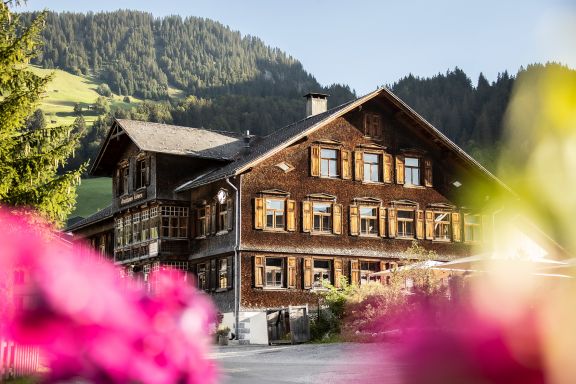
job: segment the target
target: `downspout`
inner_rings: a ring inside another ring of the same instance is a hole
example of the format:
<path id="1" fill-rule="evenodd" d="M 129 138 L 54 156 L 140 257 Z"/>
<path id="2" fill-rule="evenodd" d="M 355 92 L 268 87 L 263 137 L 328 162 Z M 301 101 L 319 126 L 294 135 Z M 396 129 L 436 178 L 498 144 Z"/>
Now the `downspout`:
<path id="1" fill-rule="evenodd" d="M 234 248 L 235 268 L 234 291 L 234 306 L 235 328 L 235 339 L 239 340 L 239 321 L 240 299 L 240 291 L 241 263 L 238 250 L 239 250 L 240 230 L 240 207 L 239 190 L 230 181 L 228 176 L 224 181 L 233 188 L 235 192 L 235 243 Z"/>

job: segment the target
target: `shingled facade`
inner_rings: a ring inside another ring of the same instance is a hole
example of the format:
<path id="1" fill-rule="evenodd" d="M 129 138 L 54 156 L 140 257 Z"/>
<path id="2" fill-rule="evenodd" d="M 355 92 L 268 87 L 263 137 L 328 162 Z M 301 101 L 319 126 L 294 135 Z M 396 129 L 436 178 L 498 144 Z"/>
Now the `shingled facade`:
<path id="1" fill-rule="evenodd" d="M 149 272 L 164 266 L 180 268 L 194 274 L 199 288 L 212 294 L 221 312 L 271 308 L 318 303 L 313 291 L 322 288 L 323 279 L 338 285 L 340 276 L 347 276 L 352 283 L 363 283 L 370 274 L 407 262 L 405 250 L 415 241 L 425 248 L 433 250 L 444 260 L 470 255 L 489 233 L 484 208 L 494 194 L 507 190 L 503 184 L 388 90 L 383 88 L 333 109 L 315 114 L 262 138 L 226 132 L 125 120 L 114 121 L 91 171 L 93 175 L 113 177 L 114 199 L 108 209 L 73 225 L 71 231 L 88 239 L 127 273 L 149 283 Z M 309 95 L 309 102 L 317 102 L 324 95 Z"/>

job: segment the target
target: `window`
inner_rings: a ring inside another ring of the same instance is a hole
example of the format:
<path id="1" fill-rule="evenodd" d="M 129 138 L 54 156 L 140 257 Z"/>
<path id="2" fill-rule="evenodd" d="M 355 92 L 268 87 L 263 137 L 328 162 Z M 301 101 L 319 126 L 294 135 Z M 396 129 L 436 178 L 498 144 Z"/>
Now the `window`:
<path id="1" fill-rule="evenodd" d="M 116 244 L 116 248 L 122 247 L 123 243 L 123 222 L 122 218 L 118 218 L 115 222 L 115 230 Z"/>
<path id="2" fill-rule="evenodd" d="M 149 218 L 149 214 L 150 214 L 149 210 L 143 210 L 141 214 L 141 241 L 145 241 L 150 239 Z"/>
<path id="3" fill-rule="evenodd" d="M 265 258 L 265 286 L 267 287 L 280 288 L 284 287 L 284 258 Z"/>
<path id="4" fill-rule="evenodd" d="M 205 263 L 202 263 L 197 265 L 197 279 L 198 289 L 203 290 L 207 290 L 208 287 L 207 282 L 207 268 Z"/>
<path id="5" fill-rule="evenodd" d="M 184 207 L 168 206 L 163 206 L 161 209 L 161 233 L 162 237 L 173 238 L 187 238 L 188 218 L 188 208 Z"/>
<path id="6" fill-rule="evenodd" d="M 136 172 L 135 189 L 143 188 L 149 184 L 149 159 L 141 159 L 137 161 L 136 166 Z"/>
<path id="7" fill-rule="evenodd" d="M 285 200 L 267 198 L 265 199 L 266 209 L 266 218 L 265 225 L 267 229 L 283 230 L 285 225 Z"/>
<path id="8" fill-rule="evenodd" d="M 328 233 L 332 232 L 332 203 L 323 203 L 313 202 L 313 232 Z"/>
<path id="9" fill-rule="evenodd" d="M 381 119 L 380 115 L 372 113 L 365 113 L 364 118 L 364 132 L 366 136 L 375 137 L 382 137 L 382 128 Z"/>
<path id="10" fill-rule="evenodd" d="M 207 210 L 206 206 L 204 206 L 197 209 L 196 226 L 196 237 L 205 237 L 207 234 L 207 225 L 208 221 L 207 216 Z"/>
<path id="11" fill-rule="evenodd" d="M 363 156 L 364 173 L 363 178 L 364 181 L 373 182 L 378 182 L 382 181 L 381 176 L 382 175 L 381 168 L 381 156 L 377 154 L 371 153 L 364 153 Z"/>
<path id="12" fill-rule="evenodd" d="M 465 213 L 464 218 L 465 241 L 470 242 L 477 242 L 481 241 L 482 232 L 481 231 L 481 219 L 480 215 L 466 214 Z"/>
<path id="13" fill-rule="evenodd" d="M 218 269 L 219 283 L 218 288 L 221 289 L 226 289 L 228 286 L 228 269 L 227 260 L 228 259 L 224 258 L 218 260 Z"/>
<path id="14" fill-rule="evenodd" d="M 380 263 L 378 262 L 364 261 L 360 261 L 360 285 L 365 284 L 369 282 L 370 281 L 376 281 L 375 277 L 370 278 L 369 275 L 376 272 L 379 272 L 380 268 Z"/>
<path id="15" fill-rule="evenodd" d="M 338 177 L 338 151 L 335 149 L 322 148 L 320 151 L 320 175 L 323 177 Z"/>
<path id="16" fill-rule="evenodd" d="M 407 238 L 414 238 L 414 210 L 405 210 L 397 209 L 397 236 Z"/>
<path id="17" fill-rule="evenodd" d="M 437 240 L 449 241 L 451 237 L 450 225 L 450 213 L 446 212 L 434 212 L 434 239 Z"/>
<path id="18" fill-rule="evenodd" d="M 360 235 L 371 236 L 378 236 L 378 207 L 374 207 L 360 206 L 359 210 L 360 214 Z"/>
<path id="19" fill-rule="evenodd" d="M 15 285 L 23 285 L 25 282 L 25 274 L 23 270 L 14 270 L 13 274 L 14 284 Z"/>
<path id="20" fill-rule="evenodd" d="M 323 288 L 323 281 L 330 283 L 331 281 L 331 260 L 320 260 L 314 259 L 313 262 L 312 288 Z"/>
<path id="21" fill-rule="evenodd" d="M 413 157 L 405 157 L 405 184 L 410 185 L 421 185 L 420 174 L 420 159 Z"/>
<path id="22" fill-rule="evenodd" d="M 124 195 L 128 193 L 129 167 L 128 165 L 124 165 L 119 169 L 118 174 L 118 196 L 120 196 Z"/>
<path id="23" fill-rule="evenodd" d="M 132 238 L 133 243 L 137 243 L 140 242 L 141 229 L 140 218 L 140 213 L 134 213 L 132 217 L 132 232 L 133 240 Z"/>
<path id="24" fill-rule="evenodd" d="M 124 217 L 123 221 L 124 225 L 124 240 L 123 245 L 127 245 L 131 243 L 132 238 L 131 233 L 131 216 L 129 215 Z"/>
<path id="25" fill-rule="evenodd" d="M 158 207 L 154 207 L 150 208 L 150 238 L 153 239 L 157 239 L 158 237 L 159 222 Z"/>
<path id="26" fill-rule="evenodd" d="M 229 213 L 228 211 L 230 202 L 229 198 L 222 203 L 218 203 L 218 216 L 217 231 L 227 231 L 229 227 Z"/>

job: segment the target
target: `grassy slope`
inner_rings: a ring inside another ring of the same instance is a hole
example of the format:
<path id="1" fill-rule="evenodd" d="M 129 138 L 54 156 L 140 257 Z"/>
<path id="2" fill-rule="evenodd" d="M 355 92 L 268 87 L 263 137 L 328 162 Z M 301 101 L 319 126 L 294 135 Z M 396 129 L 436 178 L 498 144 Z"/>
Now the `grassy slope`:
<path id="1" fill-rule="evenodd" d="M 76 210 L 71 213 L 70 218 L 77 216 L 86 217 L 109 205 L 112 200 L 112 190 L 111 179 L 102 177 L 102 178 L 83 179 L 81 184 L 76 191 L 78 195 L 77 200 Z"/>
<path id="2" fill-rule="evenodd" d="M 44 76 L 54 73 L 54 78 L 48 85 L 45 98 L 43 100 L 40 107 L 45 113 L 48 124 L 68 125 L 72 124 L 76 116 L 73 111 L 74 105 L 79 102 L 83 108 L 83 115 L 89 127 L 98 115 L 93 111 L 88 110 L 88 105 L 94 104 L 99 95 L 96 91 L 99 83 L 88 76 L 77 76 L 61 70 L 51 70 L 34 67 L 30 67 L 34 72 L 42 76 Z M 123 103 L 123 96 L 113 95 L 110 100 L 111 107 L 118 106 L 125 108 L 131 108 L 141 101 L 140 100 L 130 96 L 131 103 Z"/>

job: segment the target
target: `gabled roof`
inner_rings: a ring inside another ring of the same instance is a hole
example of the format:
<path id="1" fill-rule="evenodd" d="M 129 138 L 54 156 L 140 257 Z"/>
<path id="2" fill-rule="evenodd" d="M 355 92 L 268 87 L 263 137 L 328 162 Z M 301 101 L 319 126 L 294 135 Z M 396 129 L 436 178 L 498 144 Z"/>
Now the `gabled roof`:
<path id="1" fill-rule="evenodd" d="M 88 225 L 96 223 L 107 219 L 112 217 L 112 204 L 106 207 L 87 217 L 75 222 L 67 227 L 63 232 L 68 232 L 77 230 Z"/>
<path id="2" fill-rule="evenodd" d="M 212 159 L 216 160 L 231 161 L 239 154 L 243 147 L 242 134 L 229 132 L 164 124 L 122 119 L 115 119 L 92 167 L 91 173 L 98 173 L 103 164 L 109 165 L 115 161 L 104 161 L 104 156 L 119 156 L 118 145 L 115 145 L 115 139 L 120 140 L 121 136 L 126 135 L 139 149 L 143 151 Z"/>
<path id="3" fill-rule="evenodd" d="M 411 119 L 434 138 L 436 142 L 443 145 L 452 152 L 462 161 L 468 165 L 478 170 L 488 178 L 509 192 L 514 193 L 505 184 L 470 156 L 389 90 L 383 87 L 364 96 L 317 115 L 312 116 L 287 126 L 263 138 L 258 145 L 253 146 L 249 154 L 206 175 L 184 184 L 176 188 L 176 192 L 187 190 L 240 174 L 262 161 L 343 115 L 376 97 L 382 97 L 386 99 L 401 112 Z"/>

